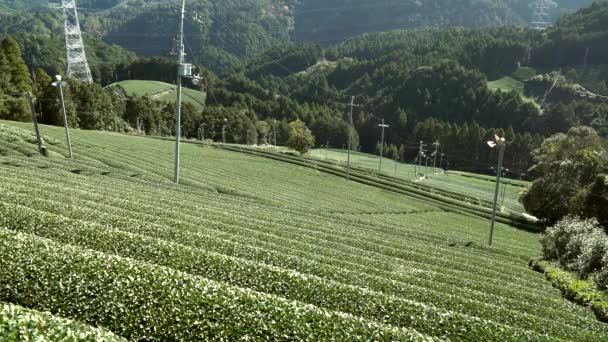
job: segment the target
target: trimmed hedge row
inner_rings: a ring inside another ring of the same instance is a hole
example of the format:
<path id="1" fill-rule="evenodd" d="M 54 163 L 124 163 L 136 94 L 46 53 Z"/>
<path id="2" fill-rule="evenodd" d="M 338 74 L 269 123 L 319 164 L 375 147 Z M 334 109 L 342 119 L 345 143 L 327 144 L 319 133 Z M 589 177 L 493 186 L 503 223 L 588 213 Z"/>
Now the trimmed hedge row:
<path id="1" fill-rule="evenodd" d="M 564 297 L 578 304 L 585 306 L 589 306 L 599 320 L 608 324 L 608 293 L 598 290 L 592 280 L 584 280 L 578 279 L 575 275 L 561 269 L 558 264 L 543 260 L 531 259 L 528 265 L 534 270 L 544 274 L 547 280 L 551 281 L 552 285 L 560 290 Z"/>
<path id="2" fill-rule="evenodd" d="M 447 338 L 473 339 L 480 336 L 497 339 L 509 336 L 533 336 L 532 332 L 519 329 L 534 329 L 543 318 L 539 316 L 528 316 L 503 308 L 469 300 L 422 288 L 401 287 L 402 295 L 426 298 L 425 303 L 460 308 L 456 311 L 482 315 L 488 319 L 504 320 L 509 316 L 509 323 L 517 325 L 518 329 L 434 307 L 396 296 L 373 291 L 359 287 L 287 270 L 230 257 L 176 244 L 115 230 L 107 230 L 100 226 L 61 218 L 51 214 L 45 214 L 0 203 L 0 208 L 6 209 L 15 214 L 9 214 L 3 209 L 0 213 L 13 217 L 14 224 L 7 220 L 3 223 L 9 227 L 18 225 L 17 230 L 35 233 L 40 236 L 67 243 L 165 266 L 239 286 L 270 293 L 324 307 L 328 309 L 345 312 L 375 320 L 383 323 L 406 326 Z M 576 337 L 580 330 L 545 320 L 544 325 L 552 327 L 546 332 L 558 335 Z M 467 328 L 459 331 L 449 328 L 452 324 Z"/>
<path id="3" fill-rule="evenodd" d="M 171 269 L 65 245 L 41 238 L 0 229 L 0 284 L 0 299 L 41 310 L 46 310 L 87 323 L 104 326 L 123 337 L 134 340 L 187 340 L 191 341 L 215 339 L 316 340 L 431 340 L 413 330 L 385 325 L 343 313 L 324 310 L 317 307 L 211 281 Z"/>
<path id="4" fill-rule="evenodd" d="M 96 328 L 73 321 L 56 317 L 48 313 L 44 313 L 31 310 L 12 304 L 0 302 L 0 340 L 7 342 L 34 341 L 40 342 L 49 341 L 89 341 L 93 342 L 100 341 L 112 342 L 125 340 L 104 329 Z"/>
<path id="5" fill-rule="evenodd" d="M 407 185 L 397 183 L 393 180 L 385 180 L 354 170 L 351 174 L 351 180 L 368 185 L 390 191 L 404 194 L 417 199 L 431 203 L 444 210 L 466 215 L 473 215 L 485 218 L 491 218 L 491 209 L 472 205 L 463 205 L 461 201 L 436 194 Z M 327 165 L 323 165 L 317 162 L 312 162 L 304 158 L 266 151 L 260 151 L 247 148 L 240 148 L 224 145 L 213 145 L 226 150 L 260 156 L 301 166 L 315 169 L 341 177 L 345 177 L 345 172 L 343 168 Z M 503 223 L 533 232 L 541 232 L 541 228 L 531 224 L 525 219 L 517 215 L 509 215 L 497 213 L 497 221 Z"/>
<path id="6" fill-rule="evenodd" d="M 369 246 L 379 250 L 367 250 L 366 243 L 360 248 L 336 241 L 334 236 L 325 235 L 320 238 L 304 237 L 294 239 L 292 229 L 286 226 L 279 226 L 271 229 L 260 224 L 254 225 L 237 220 L 232 224 L 232 219 L 227 219 L 219 225 L 192 217 L 187 213 L 182 213 L 179 222 L 172 218 L 172 214 L 162 211 L 161 219 L 145 213 L 148 209 L 143 204 L 139 206 L 139 211 L 119 210 L 99 204 L 103 208 L 102 212 L 85 208 L 90 205 L 83 201 L 76 205 L 61 206 L 60 202 L 37 199 L 34 206 L 39 209 L 58 212 L 76 218 L 86 220 L 100 219 L 106 223 L 121 226 L 127 217 L 135 217 L 140 221 L 131 223 L 135 226 L 149 225 L 149 222 L 157 222 L 166 225 L 189 229 L 193 233 L 197 230 L 196 225 L 204 224 L 207 231 L 216 237 L 236 241 L 240 244 L 263 246 L 268 250 L 276 251 L 281 250 L 288 254 L 296 254 L 301 257 L 317 259 L 322 256 L 329 257 L 334 264 L 352 268 L 346 264 L 374 265 L 366 273 L 376 273 L 380 270 L 392 270 L 395 266 L 406 261 L 422 268 L 458 276 L 463 275 L 462 271 L 468 271 L 464 274 L 476 274 L 476 278 L 483 277 L 486 286 L 490 283 L 502 284 L 506 279 L 524 290 L 530 287 L 520 287 L 532 280 L 537 283 L 542 283 L 537 279 L 526 274 L 512 273 L 518 269 L 509 268 L 503 269 L 499 263 L 491 270 L 478 266 L 486 257 L 470 255 L 469 260 L 462 263 L 451 260 L 459 257 L 455 255 L 449 261 L 445 261 L 445 253 L 454 254 L 463 254 L 457 250 L 435 251 L 435 248 L 424 247 L 428 254 L 413 240 L 410 249 L 385 248 Z M 32 203 L 35 197 L 24 195 L 15 196 L 8 190 L 5 195 L 10 196 L 10 201 L 16 203 Z M 219 245 L 226 244 L 219 239 Z"/>
<path id="7" fill-rule="evenodd" d="M 116 212 L 117 216 L 114 218 L 106 213 L 110 208 L 103 207 L 102 212 L 87 209 L 84 207 L 95 204 L 85 204 L 88 202 L 80 201 L 78 206 L 63 206 L 58 202 L 50 202 L 37 200 L 35 206 L 37 208 L 46 210 L 50 212 L 60 212 L 65 215 L 73 216 L 76 218 L 99 220 L 105 224 L 109 224 L 120 227 L 129 227 L 129 231 L 143 234 L 147 236 L 154 236 L 166 240 L 177 240 L 180 244 L 194 245 L 202 248 L 215 250 L 222 253 L 232 254 L 236 253 L 240 256 L 253 260 L 264 260 L 264 262 L 275 264 L 281 267 L 288 267 L 300 270 L 305 270 L 305 272 L 318 274 L 323 277 L 336 278 L 337 274 L 333 270 L 328 273 L 319 273 L 320 268 L 312 266 L 304 266 L 301 260 L 317 260 L 323 263 L 331 261 L 331 264 L 341 268 L 346 268 L 362 272 L 359 277 L 369 279 L 365 286 L 369 286 L 378 282 L 375 278 L 367 276 L 366 274 L 376 274 L 380 276 L 395 279 L 408 279 L 402 281 L 409 284 L 414 281 L 409 277 L 397 276 L 388 272 L 395 267 L 386 264 L 386 271 L 376 270 L 377 266 L 380 266 L 377 259 L 361 258 L 361 265 L 365 265 L 365 268 L 333 258 L 339 255 L 335 253 L 320 258 L 320 254 L 327 254 L 325 251 L 315 249 L 316 244 L 303 246 L 307 248 L 318 252 L 313 254 L 309 253 L 302 253 L 296 250 L 301 248 L 295 245 L 293 249 L 289 248 L 291 244 L 286 241 L 281 241 L 281 246 L 265 243 L 260 240 L 256 240 L 249 241 L 248 234 L 243 235 L 240 231 L 234 231 L 234 234 L 223 234 L 221 238 L 210 236 L 206 234 L 196 233 L 196 225 L 187 224 L 192 232 L 186 232 L 178 233 L 182 228 L 186 228 L 185 222 L 165 222 L 170 226 L 179 225 L 178 230 L 160 227 L 151 228 L 155 225 L 148 223 L 149 219 L 155 220 L 150 216 L 141 216 L 141 212 L 136 212 L 122 211 Z M 421 254 L 415 254 L 416 259 L 420 259 L 420 263 L 416 262 L 414 264 L 407 262 L 413 267 L 417 267 L 429 268 L 429 272 L 433 272 L 433 277 L 444 282 L 452 283 L 455 280 L 451 277 L 463 277 L 470 278 L 469 272 L 460 272 L 456 273 L 450 272 L 451 276 L 446 276 L 436 273 L 435 270 L 439 271 L 445 268 L 427 267 L 429 259 Z M 484 293 L 490 289 L 496 294 L 506 292 L 502 288 L 497 293 L 497 287 L 504 282 L 497 282 L 496 285 L 489 284 L 491 278 L 484 278 L 485 282 L 482 284 L 479 280 L 479 269 L 476 269 L 471 272 L 478 275 L 467 281 L 467 287 L 473 287 L 480 290 Z M 280 261 L 285 259 L 281 253 L 273 253 L 280 250 L 287 254 L 296 254 L 302 258 L 296 265 L 292 261 L 287 264 Z M 230 239 L 240 244 L 244 243 L 263 247 L 272 252 L 260 251 L 250 247 L 243 245 L 236 247 L 228 247 L 233 244 L 224 239 Z M 28 203 L 35 198 L 29 196 L 18 196 L 22 199 L 18 199 L 12 196 L 7 192 L 6 194 L 11 197 L 11 202 Z M 419 279 L 414 282 L 419 284 L 425 288 L 435 288 L 441 290 L 443 287 L 424 281 L 424 279 Z M 530 287 L 522 287 L 518 289 L 509 289 L 515 294 L 509 294 L 510 297 L 521 299 L 521 291 L 527 291 Z M 374 288 L 379 291 L 386 291 L 386 289 L 391 288 L 389 279 L 385 279 L 383 285 L 377 284 Z M 470 297 L 485 302 L 490 301 L 482 298 L 476 293 L 468 293 L 464 298 Z M 223 224 L 219 229 L 228 233 L 234 229 Z M 539 296 L 537 295 L 527 299 L 527 301 L 534 302 L 538 302 Z M 140 221 L 125 220 L 126 217 L 137 217 Z M 349 260 L 353 261 L 353 255 L 344 255 L 345 260 Z M 402 288 L 394 293 L 398 294 L 406 290 Z M 347 282 L 360 283 L 361 278 L 359 281 L 355 280 L 350 280 Z M 15 211 L 7 208 L 6 212 L 10 213 Z M 186 219 L 189 215 L 184 213 L 182 218 Z M 521 311 L 530 312 L 529 309 L 522 308 Z M 145 211 L 140 202 L 139 209 Z M 473 312 L 479 309 L 472 307 Z M 514 283 L 521 283 L 518 279 Z M 452 291 L 457 290 L 451 287 Z M 441 264 L 441 259 L 437 261 Z M 501 303 L 505 300 L 501 298 Z M 545 307 L 548 303 L 544 302 Z M 474 283 L 480 283 L 474 286 Z M 457 301 L 458 297 L 453 299 Z M 511 303 L 509 307 L 514 306 Z M 341 278 L 340 281 L 346 280 Z M 494 311 L 489 314 L 493 315 Z M 164 213 L 161 217 L 165 217 Z"/>
<path id="8" fill-rule="evenodd" d="M 582 339 L 581 330 L 573 327 L 567 317 L 560 318 L 561 323 L 545 320 L 546 315 L 559 317 L 559 311 L 529 307 L 526 303 L 503 299 L 496 296 L 485 296 L 472 292 L 462 292 L 463 296 L 447 296 L 445 291 L 456 291 L 453 287 L 443 287 L 430 284 L 428 288 L 403 284 L 399 285 L 386 279 L 367 277 L 362 274 L 357 277 L 345 272 L 333 276 L 338 282 L 279 268 L 156 239 L 107 228 L 98 225 L 72 220 L 10 204 L 0 203 L 1 224 L 12 229 L 29 232 L 58 241 L 134 258 L 169 267 L 258 291 L 267 292 L 335 310 L 342 311 L 391 324 L 408 326 L 418 330 L 446 337 L 472 338 L 485 334 L 489 337 L 498 338 L 495 334 L 501 330 L 507 331 L 510 336 L 520 335 L 523 331 L 502 327 L 494 322 L 504 322 L 522 329 L 534 330 L 540 326 L 544 326 L 544 333 Z M 453 312 L 428 306 L 400 297 L 425 298 L 425 303 L 446 308 L 458 308 Z M 446 327 L 446 321 L 468 327 L 466 332 L 459 332 Z M 365 278 L 368 283 L 360 284 L 376 291 L 368 291 L 361 287 L 346 284 L 357 284 Z M 485 321 L 458 313 L 478 315 L 493 321 Z M 490 332 L 484 332 L 481 326 L 493 327 Z M 326 277 L 333 271 L 318 274 Z M 146 236 L 158 236 L 149 231 Z M 488 302 L 496 302 L 502 305 L 493 305 Z"/>

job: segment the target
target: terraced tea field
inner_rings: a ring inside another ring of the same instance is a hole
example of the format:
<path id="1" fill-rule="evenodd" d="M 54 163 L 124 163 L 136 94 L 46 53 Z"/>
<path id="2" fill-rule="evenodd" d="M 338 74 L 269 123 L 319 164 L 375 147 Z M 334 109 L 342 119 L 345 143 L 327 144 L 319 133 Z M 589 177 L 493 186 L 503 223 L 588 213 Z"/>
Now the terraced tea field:
<path id="1" fill-rule="evenodd" d="M 132 80 L 128 80 L 112 84 L 106 87 L 106 90 L 113 92 L 124 98 L 128 96 L 147 96 L 154 99 L 170 103 L 175 103 L 176 93 L 176 86 L 172 84 L 156 81 Z M 192 104 L 197 110 L 200 110 L 204 107 L 206 94 L 199 91 L 187 88 L 183 88 L 183 102 Z"/>
<path id="2" fill-rule="evenodd" d="M 433 174 L 432 166 L 428 168 L 429 179 L 419 179 L 415 177 L 416 169 L 415 165 L 396 162 L 394 160 L 383 158 L 382 172 L 387 175 L 397 177 L 409 182 L 414 182 L 431 190 L 438 189 L 466 195 L 473 200 L 491 202 L 493 201 L 495 188 L 495 177 L 453 171 L 445 173 L 438 167 Z M 516 180 L 504 179 L 504 197 L 501 189 L 500 204 L 507 211 L 521 213 L 525 211 L 519 201 L 520 193 L 528 183 Z M 323 149 L 315 149 L 310 152 L 310 156 L 317 159 L 330 161 L 340 165 L 346 165 L 347 155 L 345 150 Z M 379 171 L 379 156 L 362 153 L 352 153 L 351 158 L 351 165 L 375 172 Z"/>
<path id="3" fill-rule="evenodd" d="M 183 144 L 182 186 L 172 185 L 173 142 L 106 133 L 72 130 L 75 160 L 65 159 L 61 128 L 41 127 L 51 153 L 48 158 L 37 155 L 30 125 L 0 121 L 0 302 L 6 303 L 0 316 L 0 339 L 27 331 L 44 333 L 41 321 L 68 327 L 82 334 L 112 334 L 131 340 L 474 340 L 550 340 L 605 341 L 608 328 L 596 320 L 591 311 L 563 299 L 544 279 L 543 275 L 529 270 L 526 259 L 541 254 L 536 235 L 499 223 L 494 248 L 486 247 L 488 220 L 446 211 L 426 200 L 345 179 L 318 169 L 209 146 Z M 19 314 L 4 313 L 18 307 Z"/>

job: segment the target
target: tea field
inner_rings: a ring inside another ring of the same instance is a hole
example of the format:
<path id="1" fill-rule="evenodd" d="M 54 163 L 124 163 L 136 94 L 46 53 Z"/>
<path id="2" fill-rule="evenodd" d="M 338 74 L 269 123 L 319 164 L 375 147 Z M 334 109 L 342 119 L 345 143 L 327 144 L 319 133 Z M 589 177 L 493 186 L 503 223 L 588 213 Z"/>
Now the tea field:
<path id="1" fill-rule="evenodd" d="M 399 178 L 426 188 L 430 191 L 434 189 L 443 190 L 463 194 L 474 200 L 492 202 L 494 197 L 495 185 L 495 177 L 455 171 L 446 172 L 438 167 L 434 171 L 431 165 L 427 170 L 428 178 L 416 177 L 416 166 L 412 164 L 401 163 L 383 157 L 382 168 L 383 174 Z M 529 184 L 524 181 L 503 178 L 504 194 L 501 188 L 499 203 L 505 211 L 520 213 L 525 212 L 519 200 L 520 192 Z M 314 149 L 309 153 L 310 157 L 335 163 L 341 165 L 346 165 L 347 155 L 345 150 L 327 149 Z M 351 153 L 351 165 L 375 172 L 379 172 L 379 156 L 362 153 Z M 418 173 L 425 173 L 424 167 Z"/>
<path id="2" fill-rule="evenodd" d="M 316 168 L 207 145 L 184 143 L 182 151 L 182 186 L 172 185 L 174 142 L 109 133 L 72 130 L 74 160 L 67 160 L 61 127 L 40 127 L 50 152 L 47 157 L 38 156 L 31 125 L 0 120 L 0 339 L 20 340 L 68 331 L 85 339 L 172 340 L 458 340 L 467 341 L 548 340 L 603 341 L 608 337 L 608 326 L 597 321 L 590 310 L 567 301 L 541 275 L 527 268 L 527 258 L 541 254 L 536 234 L 498 223 L 493 248 L 486 247 L 488 220 L 443 209 L 430 200 L 352 181 Z M 48 340 L 60 339 L 62 335 L 47 335 Z"/>

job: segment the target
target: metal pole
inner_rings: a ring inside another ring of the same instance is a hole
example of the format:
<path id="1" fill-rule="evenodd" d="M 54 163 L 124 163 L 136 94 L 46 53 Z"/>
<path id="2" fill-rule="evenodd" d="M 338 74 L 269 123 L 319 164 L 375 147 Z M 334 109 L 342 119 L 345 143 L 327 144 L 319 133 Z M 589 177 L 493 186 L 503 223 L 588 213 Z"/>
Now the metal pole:
<path id="1" fill-rule="evenodd" d="M 64 125 L 66 133 L 66 137 L 68 148 L 69 157 L 71 160 L 72 156 L 72 150 L 69 131 L 67 114 L 64 100 L 63 89 L 63 84 L 60 80 L 58 83 L 59 85 L 61 100 L 63 113 L 64 115 Z"/>
<path id="2" fill-rule="evenodd" d="M 353 116 L 354 96 L 351 97 L 350 108 L 349 119 L 348 140 L 348 145 L 347 166 L 347 180 L 350 180 L 350 162 L 351 156 L 352 140 Z"/>
<path id="3" fill-rule="evenodd" d="M 418 161 L 418 165 L 416 177 L 417 179 L 419 176 L 420 170 L 422 170 L 422 164 L 423 150 L 424 144 L 423 146 L 423 142 L 421 139 L 420 143 L 420 147 Z"/>
<path id="4" fill-rule="evenodd" d="M 176 145 L 175 168 L 175 183 L 179 185 L 180 159 L 180 155 L 181 121 L 181 113 L 182 91 L 182 79 L 181 74 L 184 61 L 184 28 L 185 6 L 185 0 L 183 0 L 182 3 L 181 19 L 180 30 L 180 42 L 179 63 L 177 77 L 177 90 L 176 113 Z"/>
<path id="5" fill-rule="evenodd" d="M 496 186 L 495 190 L 493 208 L 492 218 L 490 230 L 489 242 L 489 246 L 492 246 L 493 240 L 494 230 L 496 217 L 497 205 L 500 185 L 501 173 L 503 173 L 499 171 L 497 174 Z M 499 155 L 498 166 L 497 170 L 501 170 L 502 170 L 502 166 L 506 145 L 505 141 L 498 141 L 499 151 Z"/>
<path id="6" fill-rule="evenodd" d="M 34 124 L 37 140 L 39 152 L 40 154 L 44 154 L 43 152 L 43 148 L 40 134 L 38 125 L 37 116 L 35 110 L 34 98 L 32 93 L 28 91 L 28 97 L 31 109 L 33 122 Z"/>
<path id="7" fill-rule="evenodd" d="M 225 130 L 226 126 L 224 125 L 222 128 L 222 143 L 224 144 L 226 143 L 225 138 Z"/>
<path id="8" fill-rule="evenodd" d="M 390 126 L 385 124 L 385 120 L 383 118 L 382 120 L 382 124 L 378 125 L 382 128 L 381 139 L 381 148 L 380 152 L 379 169 L 379 173 L 381 173 L 382 167 L 383 150 L 384 144 L 384 129 L 390 127 Z"/>
<path id="9" fill-rule="evenodd" d="M 435 170 L 436 165 L 437 153 L 438 153 L 439 141 L 437 141 L 433 144 L 435 145 L 435 150 L 433 156 L 434 157 L 433 164 L 433 175 L 436 171 Z"/>
<path id="10" fill-rule="evenodd" d="M 395 177 L 397 177 L 397 171 L 398 161 L 398 157 L 395 157 Z"/>

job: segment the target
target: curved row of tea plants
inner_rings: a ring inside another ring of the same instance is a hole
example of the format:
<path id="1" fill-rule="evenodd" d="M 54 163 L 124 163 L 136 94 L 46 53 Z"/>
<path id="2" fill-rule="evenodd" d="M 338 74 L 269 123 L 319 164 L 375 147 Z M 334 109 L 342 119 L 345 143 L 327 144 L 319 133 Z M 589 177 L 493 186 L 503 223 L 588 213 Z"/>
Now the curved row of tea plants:
<path id="1" fill-rule="evenodd" d="M 133 340 L 187 340 L 226 339 L 304 339 L 319 340 L 331 338 L 344 339 L 424 339 L 422 335 L 410 330 L 383 325 L 338 312 L 333 312 L 245 289 L 228 286 L 167 268 L 60 244 L 41 238 L 0 229 L 0 283 L 11 285 L 0 288 L 1 299 L 77 318 L 81 322 L 102 325 L 120 335 Z"/>
<path id="2" fill-rule="evenodd" d="M 36 146 L 28 142 L 0 142 L 7 152 L 0 155 L 0 268 L 9 270 L 0 276 L 0 299 L 96 326 L 104 326 L 123 337 L 134 339 L 234 339 L 238 338 L 309 339 L 381 340 L 434 337 L 455 340 L 565 340 L 594 341 L 604 339 L 608 331 L 589 311 L 564 300 L 540 275 L 528 269 L 525 261 L 541 251 L 535 235 L 498 223 L 494 249 L 485 246 L 489 224 L 483 219 L 445 211 L 427 201 L 354 182 L 311 168 L 224 150 L 184 143 L 181 186 L 172 185 L 173 142 L 75 130 L 73 138 L 76 159 L 67 160 L 58 153 L 47 158 L 36 155 Z M 62 137 L 62 130 L 43 126 L 42 133 Z M 124 286 L 127 291 L 116 293 L 116 286 Z M 50 147 L 54 152 L 61 144 Z"/>
<path id="3" fill-rule="evenodd" d="M 445 275 L 443 276 L 446 283 L 448 280 L 454 282 L 454 279 L 449 280 L 457 275 L 462 276 L 465 271 L 467 274 L 469 269 L 472 273 L 481 272 L 481 275 L 488 272 L 482 268 L 475 268 L 475 270 L 470 268 L 472 266 L 459 265 L 466 260 L 450 265 L 461 271 L 455 273 L 454 270 L 448 270 L 449 267 L 442 266 L 433 268 L 428 263 L 441 264 L 443 259 L 430 257 L 432 253 L 426 257 L 423 254 L 424 249 L 430 252 L 428 244 L 421 244 L 419 253 L 400 253 L 392 257 L 399 257 L 395 260 L 385 251 L 377 251 L 364 258 L 355 256 L 374 247 L 369 243 L 362 244 L 359 250 L 353 250 L 352 254 L 347 251 L 357 245 L 354 239 L 344 241 L 344 237 L 356 231 L 356 226 L 346 230 L 344 226 L 331 228 L 321 236 L 326 242 L 338 237 L 331 233 L 331 230 L 341 228 L 345 233 L 340 234 L 343 244 L 330 245 L 327 249 L 318 249 L 319 244 L 322 240 L 310 240 L 309 244 L 282 238 L 276 246 L 268 243 L 268 238 L 271 238 L 272 234 L 261 234 L 259 241 L 251 238 L 240 238 L 241 246 L 239 248 L 243 248 L 242 242 L 250 246 L 267 246 L 267 253 L 280 250 L 279 245 L 282 245 L 286 255 L 297 253 L 296 247 L 303 251 L 306 248 L 312 251 L 306 254 L 298 254 L 301 258 L 311 258 L 315 255 L 328 255 L 326 263 L 333 263 L 341 268 L 348 267 L 353 269 L 352 275 L 341 273 L 340 277 L 336 276 L 337 286 L 327 288 L 325 292 L 321 285 L 326 282 L 323 278 L 311 278 L 309 286 L 321 293 L 331 293 L 328 288 L 340 288 L 344 286 L 341 283 L 350 284 L 343 288 L 352 291 L 350 286 L 357 286 L 357 277 L 368 279 L 364 284 L 365 287 L 386 293 L 390 296 L 397 296 L 398 303 L 402 298 L 410 302 L 405 302 L 402 308 L 404 314 L 411 314 L 413 317 L 428 317 L 428 314 L 422 315 L 421 306 L 407 307 L 406 303 L 413 303 L 411 298 L 425 298 L 425 303 L 444 307 L 450 310 L 450 306 L 458 309 L 456 310 L 468 314 L 482 314 L 485 319 L 493 317 L 498 320 L 506 321 L 531 328 L 542 326 L 542 333 L 551 333 L 552 335 L 576 336 L 584 339 L 575 326 L 587 326 L 590 323 L 584 319 L 572 326 L 570 324 L 572 318 L 563 314 L 563 301 L 556 300 L 556 308 L 553 310 L 545 306 L 545 309 L 538 310 L 541 306 L 538 307 L 527 305 L 527 303 L 514 300 L 520 296 L 517 290 L 501 300 L 498 298 L 493 300 L 510 310 L 486 304 L 497 297 L 482 296 L 482 291 L 487 291 L 488 283 L 498 275 L 500 277 L 501 273 L 509 274 L 521 272 L 519 268 L 526 265 L 516 267 L 508 266 L 521 260 L 517 257 L 510 257 L 505 260 L 511 260 L 500 273 L 488 273 L 487 281 L 478 281 L 483 286 L 479 290 L 468 290 L 464 299 L 459 296 L 446 297 L 445 293 L 451 288 L 428 280 L 425 282 L 422 279 L 419 286 L 410 285 L 415 277 L 420 277 L 420 274 L 413 273 L 411 279 L 403 277 L 400 286 L 390 285 L 396 280 L 382 280 L 386 273 L 397 266 L 403 266 L 402 262 L 406 258 L 408 264 L 421 268 L 424 273 L 443 271 Z M 197 240 L 200 243 L 201 238 L 198 239 L 193 233 L 197 233 L 201 224 L 205 225 L 202 220 L 191 214 L 191 212 L 206 213 L 205 216 L 213 215 L 213 207 L 218 207 L 220 213 L 226 209 L 225 207 L 231 204 L 219 204 L 211 199 L 202 203 L 212 203 L 206 211 L 201 205 L 193 205 L 187 194 L 184 202 L 179 205 L 184 211 L 179 215 L 172 215 L 171 212 L 148 205 L 147 202 L 159 204 L 159 199 L 152 200 L 150 198 L 154 194 L 158 195 L 158 191 L 150 191 L 150 197 L 144 195 L 139 187 L 122 184 L 104 194 L 104 189 L 109 189 L 110 184 L 117 181 L 112 179 L 104 179 L 103 177 L 90 177 L 90 182 L 94 184 L 83 184 L 89 177 L 65 172 L 65 175 L 56 175 L 58 184 L 52 184 L 52 172 L 48 178 L 43 176 L 41 171 L 31 174 L 29 182 L 24 182 L 22 187 L 16 181 L 10 184 L 7 181 L 3 189 L 4 197 L 9 203 L 25 203 L 48 212 L 62 213 L 63 215 L 72 215 L 82 220 L 97 220 L 104 223 L 111 223 L 115 229 L 130 231 L 138 236 L 154 236 L 151 231 L 151 223 L 156 221 L 159 226 L 157 232 L 164 231 L 158 242 L 163 243 L 162 240 L 169 241 L 171 236 L 175 234 L 171 231 L 166 231 L 168 226 L 175 226 L 176 228 L 188 229 L 182 240 L 176 241 L 181 244 L 177 246 L 168 244 L 167 254 L 172 250 L 180 249 L 175 247 Z M 260 229 L 264 228 L 254 226 L 262 223 L 271 223 L 272 221 L 268 219 L 269 214 L 260 215 L 260 205 L 255 205 L 255 212 L 247 213 L 247 206 L 244 205 L 248 200 L 241 200 L 241 203 L 236 204 L 241 207 L 241 211 L 245 210 L 245 216 L 249 215 L 257 216 L 249 230 L 245 230 L 247 221 L 243 217 L 235 221 L 234 226 L 231 227 L 226 220 L 217 228 L 217 232 L 233 232 L 222 237 L 229 238 L 232 235 L 233 240 L 237 235 L 260 234 Z M 348 301 L 354 303 L 364 300 L 365 307 L 374 308 L 371 303 L 377 302 L 386 295 L 377 296 L 358 294 L 355 292 Z M 286 237 L 301 232 L 300 234 L 315 232 L 310 230 L 304 230 L 305 227 L 289 227 L 281 224 L 274 229 L 281 229 Z M 204 253 L 200 248 L 214 248 L 223 254 L 233 247 L 221 251 L 221 247 L 211 247 L 211 244 L 221 244 L 222 240 L 210 240 L 205 246 L 198 246 L 197 252 L 193 254 Z M 563 323 L 554 323 L 545 321 L 542 316 L 549 314 L 563 317 Z M 312 265 L 306 269 L 299 264 L 292 265 L 289 267 L 299 272 L 306 271 L 307 274 L 320 265 Z M 106 251 L 120 253 L 119 251 L 130 251 L 123 245 L 106 244 L 111 249 Z M 67 234 L 61 227 L 75 227 L 75 221 L 57 225 L 56 231 L 60 235 Z M 317 277 L 327 278 L 339 270 L 335 268 L 326 269 L 324 273 L 318 272 Z M 40 233 L 45 227 L 41 222 L 52 222 L 50 215 L 44 216 L 46 218 L 33 226 Z M 439 248 L 437 251 L 439 256 L 450 251 L 448 247 L 441 247 L 436 239 L 432 248 Z M 253 281 L 249 277 L 260 272 L 259 268 L 254 268 L 252 274 L 244 272 L 238 279 L 245 279 L 245 281 Z M 412 237 L 405 240 L 405 237 L 400 237 L 410 248 L 416 249 L 416 239 Z M 510 311 L 520 306 L 521 312 L 539 312 L 536 316 L 522 315 L 519 320 L 517 311 Z M 27 195 L 28 190 L 32 188 L 31 184 L 37 181 L 41 183 L 37 186 L 37 196 Z M 451 258 L 459 259 L 459 255 L 474 257 L 467 251 L 456 250 Z M 132 249 L 141 250 L 143 248 L 138 246 L 150 245 L 150 241 L 139 241 L 134 243 Z M 390 245 L 389 239 L 394 239 L 394 234 L 384 234 L 384 243 L 379 241 L 378 245 Z M 429 331 L 435 331 L 437 328 L 429 329 L 427 324 L 415 323 L 415 321 L 408 321 L 408 326 L 419 326 L 424 329 L 425 325 Z M 277 263 L 280 260 L 277 254 L 271 255 L 262 260 Z M 23 218 L 12 222 L 12 227 L 27 226 Z M 368 237 L 372 238 L 377 235 L 380 239 L 383 233 L 368 229 Z M 376 315 L 387 313 L 381 310 L 367 311 L 367 314 L 378 319 Z M 233 270 L 226 273 L 233 275 L 238 274 L 242 267 L 238 262 Z M 542 303 L 546 294 L 538 293 L 535 302 Z M 341 246 L 348 248 L 341 253 L 347 253 L 340 257 L 335 251 Z M 139 195 L 130 200 L 119 200 L 119 198 L 126 198 L 131 192 Z M 385 267 L 374 266 L 374 263 L 386 259 L 383 263 L 388 263 Z M 18 212 L 15 208 L 4 210 L 7 218 L 9 213 Z M 74 236 L 89 237 L 92 235 L 81 232 L 77 234 L 74 232 Z M 399 320 L 401 317 L 407 318 L 407 316 L 398 315 L 390 317 L 391 320 Z M 129 241 L 125 236 L 113 241 L 118 244 L 120 241 Z M 137 227 L 148 226 L 144 231 L 136 232 Z M 299 223 L 302 226 L 307 220 L 314 220 L 314 217 L 309 217 Z M 259 255 L 249 256 L 253 260 L 260 260 Z M 3 180 L 9 180 L 10 174 L 3 174 Z M 299 299 L 306 298 L 296 292 L 291 295 L 300 296 Z M 159 248 L 152 248 L 151 253 L 159 252 Z M 498 280 L 494 286 L 497 290 L 501 281 Z M 72 179 L 72 183 L 61 183 L 67 179 Z M 514 285 L 520 283 L 522 280 L 512 280 Z M 70 205 L 70 196 L 77 201 Z M 206 227 L 205 230 L 208 235 L 212 227 Z M 425 257 L 417 263 L 412 259 Z M 24 217 L 36 217 L 32 212 Z M 261 289 L 265 288 L 269 283 L 262 283 Z M 323 295 L 316 300 L 318 304 L 323 299 Z M 487 256 L 480 255 L 479 263 Z M 216 274 L 222 274 L 222 269 L 219 267 Z M 474 319 L 471 321 L 477 325 L 481 324 Z M 115 211 L 114 217 L 106 215 Z M 213 216 L 208 222 L 210 224 L 217 220 L 213 220 Z M 110 191 L 117 197 L 108 196 Z M 134 208 L 129 209 L 134 203 L 138 204 Z M 442 274 L 433 273 L 433 278 Z M 451 291 L 457 291 L 457 287 L 454 286 Z M 316 283 L 312 279 L 319 279 L 319 283 Z M 491 321 L 483 324 L 496 324 Z M 207 194 L 212 197 L 221 195 Z M 125 222 L 125 217 L 129 218 L 129 222 Z M 364 262 L 368 268 L 362 268 Z M 92 231 L 99 231 L 103 226 Z M 459 317 L 453 312 L 452 317 Z M 397 265 L 391 266 L 390 264 L 397 262 Z M 446 319 L 441 320 L 440 327 Z M 500 329 L 489 329 L 498 332 Z M 159 215 L 165 219 L 162 220 L 158 218 Z M 191 264 L 201 264 L 193 261 Z M 505 278 L 505 281 L 510 281 L 510 278 Z M 339 303 L 343 301 L 337 299 L 336 302 Z M 225 261 L 220 262 L 221 265 L 225 264 Z M 446 302 L 445 298 L 452 298 Z M 462 325 L 464 321 L 460 321 L 459 325 Z M 343 311 L 350 312 L 342 307 Z M 85 244 L 86 247 L 95 248 Z M 365 278 L 364 274 L 370 274 Z M 525 291 L 526 287 L 520 288 Z M 98 241 L 98 238 L 91 240 Z M 449 331 L 443 333 L 450 334 Z M 121 204 L 124 208 L 120 209 Z M 295 225 L 298 225 L 297 219 Z M 436 299 L 433 299 L 436 293 Z M 401 321 L 401 324 L 407 324 Z M 280 238 L 280 234 L 276 238 Z M 436 331 L 438 333 L 443 330 Z"/>
<path id="4" fill-rule="evenodd" d="M 54 316 L 50 314 L 31 310 L 13 304 L 0 302 L 0 340 L 7 342 L 32 341 L 89 341 L 93 342 L 100 341 L 124 341 L 124 339 L 116 336 L 112 333 L 105 330 L 84 325 L 79 323 Z"/>

